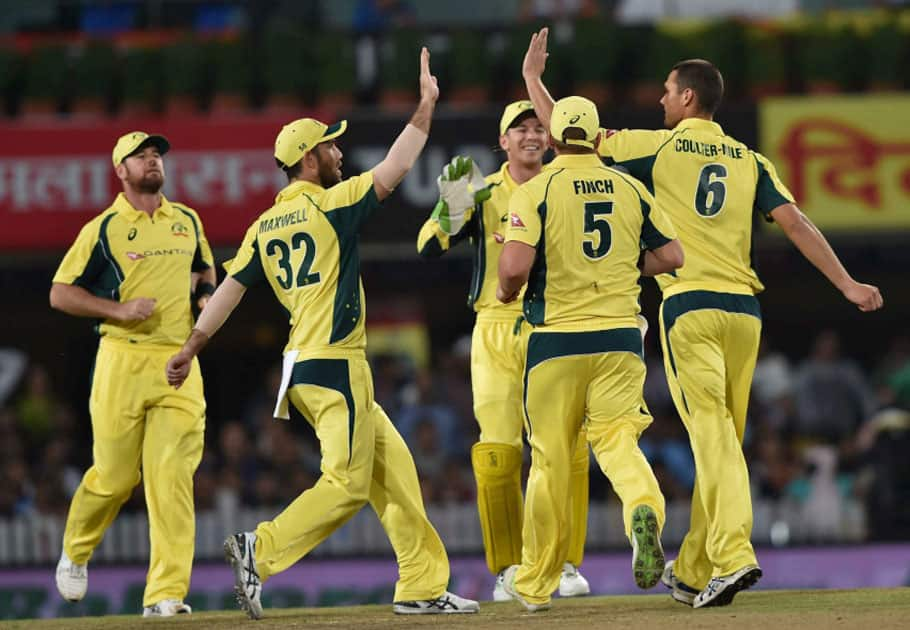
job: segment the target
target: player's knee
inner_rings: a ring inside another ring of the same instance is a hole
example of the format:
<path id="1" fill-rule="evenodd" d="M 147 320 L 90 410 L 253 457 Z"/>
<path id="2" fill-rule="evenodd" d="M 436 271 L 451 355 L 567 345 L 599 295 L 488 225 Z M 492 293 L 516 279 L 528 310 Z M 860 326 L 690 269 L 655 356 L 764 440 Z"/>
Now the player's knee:
<path id="1" fill-rule="evenodd" d="M 353 473 L 334 475 L 326 475 L 326 481 L 334 485 L 343 490 L 347 502 L 350 507 L 360 507 L 368 502 L 371 483 L 371 476 L 366 472 L 355 472 Z"/>
<path id="2" fill-rule="evenodd" d="M 133 490 L 139 483 L 141 479 L 141 475 L 137 472 L 133 475 L 123 474 L 116 474 L 112 471 L 96 470 L 96 491 L 102 494 L 106 494 L 116 499 L 124 500 L 130 496 Z"/>

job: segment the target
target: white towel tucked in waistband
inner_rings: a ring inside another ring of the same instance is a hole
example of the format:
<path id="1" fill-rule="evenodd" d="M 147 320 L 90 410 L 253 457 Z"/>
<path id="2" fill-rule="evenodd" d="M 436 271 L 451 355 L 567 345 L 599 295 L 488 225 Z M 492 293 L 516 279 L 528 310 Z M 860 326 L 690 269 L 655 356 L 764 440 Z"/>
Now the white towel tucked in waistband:
<path id="1" fill-rule="evenodd" d="M 298 349 L 286 352 L 283 357 L 282 376 L 276 404 L 273 414 L 274 418 L 289 419 L 289 413 L 287 393 L 292 375 L 294 366 L 299 353 Z"/>

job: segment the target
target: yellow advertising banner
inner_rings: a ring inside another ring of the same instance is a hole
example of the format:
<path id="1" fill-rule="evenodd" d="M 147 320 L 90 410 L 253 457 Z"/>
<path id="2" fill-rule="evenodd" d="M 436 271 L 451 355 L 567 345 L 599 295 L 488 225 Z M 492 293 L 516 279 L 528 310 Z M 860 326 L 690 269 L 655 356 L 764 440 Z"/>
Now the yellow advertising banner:
<path id="1" fill-rule="evenodd" d="M 835 230 L 910 228 L 910 94 L 775 98 L 764 101 L 760 107 L 760 149 L 777 167 L 784 183 L 789 187 L 801 209 L 820 227 Z"/>

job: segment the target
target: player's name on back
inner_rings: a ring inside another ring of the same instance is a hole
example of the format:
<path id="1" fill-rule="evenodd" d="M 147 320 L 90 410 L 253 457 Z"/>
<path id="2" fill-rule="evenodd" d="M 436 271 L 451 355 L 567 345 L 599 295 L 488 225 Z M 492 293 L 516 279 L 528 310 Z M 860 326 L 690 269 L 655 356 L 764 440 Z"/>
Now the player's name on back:
<path id="1" fill-rule="evenodd" d="M 573 180 L 573 184 L 575 194 L 614 193 L 612 180 L 606 179 L 600 180 Z"/>
<path id="2" fill-rule="evenodd" d="M 720 154 L 730 158 L 743 159 L 743 148 L 724 144 L 716 144 L 701 142 L 684 138 L 678 138 L 675 142 L 675 150 L 678 152 L 684 152 L 693 153 L 709 157 L 713 157 Z"/>
<path id="3" fill-rule="evenodd" d="M 308 221 L 306 209 L 299 209 L 288 213 L 260 221 L 259 229 L 259 233 L 271 231 L 285 227 L 289 225 L 294 225 Z"/>

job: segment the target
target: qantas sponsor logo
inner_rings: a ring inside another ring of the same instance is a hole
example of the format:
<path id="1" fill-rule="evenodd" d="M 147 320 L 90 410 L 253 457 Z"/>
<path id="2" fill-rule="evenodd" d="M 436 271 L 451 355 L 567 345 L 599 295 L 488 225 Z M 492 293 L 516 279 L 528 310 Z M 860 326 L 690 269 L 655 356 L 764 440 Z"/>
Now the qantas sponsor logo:
<path id="1" fill-rule="evenodd" d="M 512 228 L 526 228 L 526 226 L 518 215 L 513 212 L 510 216 L 511 220 L 510 223 Z"/>
<path id="2" fill-rule="evenodd" d="M 145 250 L 142 252 L 127 251 L 126 256 L 131 260 L 135 261 L 150 257 L 161 256 L 168 256 L 179 255 L 192 256 L 193 252 L 189 250 L 180 248 L 169 248 L 165 249 Z"/>

